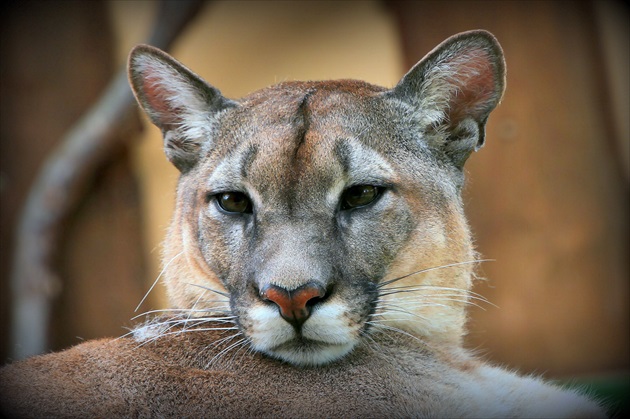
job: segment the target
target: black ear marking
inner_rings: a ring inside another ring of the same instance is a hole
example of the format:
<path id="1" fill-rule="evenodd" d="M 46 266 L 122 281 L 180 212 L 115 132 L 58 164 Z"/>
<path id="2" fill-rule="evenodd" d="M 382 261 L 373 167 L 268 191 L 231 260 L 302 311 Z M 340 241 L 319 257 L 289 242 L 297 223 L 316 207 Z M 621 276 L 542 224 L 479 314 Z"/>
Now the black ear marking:
<path id="1" fill-rule="evenodd" d="M 451 159 L 455 165 L 461 168 L 470 154 L 478 149 L 484 144 L 485 124 L 490 113 L 500 102 L 505 88 L 505 64 L 501 48 L 493 35 L 482 30 L 460 33 L 448 39 L 438 46 L 411 69 L 391 92 L 394 97 L 411 105 L 415 110 L 420 130 L 434 133 L 426 137 L 428 142 Z"/>
<path id="2" fill-rule="evenodd" d="M 219 90 L 205 82 L 204 80 L 166 53 L 156 48 L 146 45 L 138 45 L 131 51 L 128 62 L 129 81 L 137 101 L 152 121 L 163 132 L 165 155 L 182 172 L 186 172 L 196 164 L 202 144 L 212 140 L 213 123 L 216 119 L 218 113 L 228 108 L 236 106 L 236 102 L 229 100 L 222 96 Z"/>

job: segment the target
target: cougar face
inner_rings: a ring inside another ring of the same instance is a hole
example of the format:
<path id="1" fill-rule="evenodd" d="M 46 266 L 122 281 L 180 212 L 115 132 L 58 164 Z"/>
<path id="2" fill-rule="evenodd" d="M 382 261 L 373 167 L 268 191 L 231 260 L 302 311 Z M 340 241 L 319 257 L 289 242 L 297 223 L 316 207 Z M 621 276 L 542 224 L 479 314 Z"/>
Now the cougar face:
<path id="1" fill-rule="evenodd" d="M 136 47 L 130 57 L 130 80 L 137 98 L 153 122 L 163 130 L 167 157 L 181 170 L 176 209 L 165 245 L 165 283 L 174 306 L 194 313 L 225 310 L 253 349 L 297 365 L 315 365 L 337 360 L 378 330 L 413 334 L 420 338 L 458 343 L 461 338 L 474 254 L 459 195 L 463 180 L 462 167 L 469 154 L 483 144 L 485 121 L 503 93 L 504 66 L 499 46 L 490 34 L 478 30 L 450 38 L 411 70 L 393 90 L 356 81 L 288 82 L 267 88 L 236 101 L 224 98 L 219 92 L 165 53 L 147 46 Z"/>

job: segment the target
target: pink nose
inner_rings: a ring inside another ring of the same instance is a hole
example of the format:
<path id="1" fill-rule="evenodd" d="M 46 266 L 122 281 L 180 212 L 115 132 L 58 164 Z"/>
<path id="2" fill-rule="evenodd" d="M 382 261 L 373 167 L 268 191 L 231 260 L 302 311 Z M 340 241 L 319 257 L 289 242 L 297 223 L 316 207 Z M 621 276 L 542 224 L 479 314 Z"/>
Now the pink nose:
<path id="1" fill-rule="evenodd" d="M 266 301 L 270 301 L 274 303 L 279 307 L 281 316 L 288 322 L 297 327 L 301 326 L 310 316 L 312 306 L 318 302 L 324 297 L 326 293 L 323 287 L 310 283 L 290 292 L 283 288 L 272 285 L 265 287 L 260 293 L 262 299 Z"/>

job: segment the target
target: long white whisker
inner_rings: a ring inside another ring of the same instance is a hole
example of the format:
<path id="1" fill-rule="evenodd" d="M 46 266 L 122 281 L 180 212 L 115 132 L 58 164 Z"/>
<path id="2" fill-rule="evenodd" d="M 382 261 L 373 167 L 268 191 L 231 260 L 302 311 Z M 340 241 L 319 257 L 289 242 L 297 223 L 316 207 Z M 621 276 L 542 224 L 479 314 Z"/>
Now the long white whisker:
<path id="1" fill-rule="evenodd" d="M 442 269 L 464 265 L 469 264 L 478 264 L 476 263 L 495 261 L 491 259 L 481 259 L 477 260 L 467 261 L 453 263 L 434 267 L 424 269 L 407 274 L 381 283 L 377 285 L 377 288 L 381 288 L 390 284 L 411 276 L 436 270 Z"/>
<path id="2" fill-rule="evenodd" d="M 385 325 L 381 323 L 370 321 L 365 322 L 377 328 L 379 328 L 389 330 L 405 335 L 414 339 L 424 344 L 425 344 L 425 342 L 416 336 L 413 335 L 401 329 L 394 327 Z"/>
<path id="3" fill-rule="evenodd" d="M 176 313 L 180 312 L 185 313 L 191 312 L 202 313 L 209 313 L 216 312 L 214 307 L 211 309 L 163 309 L 151 310 L 134 316 L 131 320 L 135 320 L 140 317 L 158 313 Z"/>
<path id="4" fill-rule="evenodd" d="M 205 289 L 197 298 L 192 307 L 192 310 L 186 313 L 186 319 L 182 322 L 183 326 L 183 331 L 186 331 L 187 325 L 188 327 L 188 322 L 191 318 L 194 310 L 196 310 L 196 308 L 199 302 L 203 296 L 206 292 Z"/>
<path id="5" fill-rule="evenodd" d="M 243 350 L 243 349 L 248 347 L 248 342 L 246 338 L 245 341 L 238 345 L 234 351 L 228 365 L 231 365 L 234 361 L 235 356 L 239 353 L 239 351 Z"/>
<path id="6" fill-rule="evenodd" d="M 241 333 L 236 333 L 229 336 L 225 337 L 213 342 L 210 346 L 211 347 L 212 347 L 216 346 L 225 342 L 228 342 L 236 337 L 241 335 Z"/>
<path id="7" fill-rule="evenodd" d="M 408 309 L 401 306 L 393 305 L 379 305 L 378 307 L 379 309 L 390 310 L 390 307 L 397 308 L 399 309 L 397 310 L 403 310 L 409 314 L 412 315 L 412 314 Z M 426 303 L 424 304 L 419 305 L 416 307 L 439 307 L 448 308 L 449 306 L 439 303 Z"/>
<path id="8" fill-rule="evenodd" d="M 439 286 L 424 284 L 412 284 L 414 285 L 401 286 L 384 288 L 383 291 L 391 291 L 404 290 L 408 289 L 413 291 L 432 290 L 432 289 L 439 290 L 443 290 L 461 293 L 462 294 L 469 294 L 476 297 L 482 299 L 486 298 L 480 294 L 467 289 L 454 288 L 450 287 Z"/>
<path id="9" fill-rule="evenodd" d="M 452 296 L 440 295 L 435 296 L 427 296 L 430 298 L 423 298 L 422 300 L 414 299 L 396 299 L 397 302 L 414 302 L 416 307 L 429 307 L 433 306 L 448 307 L 447 305 L 436 302 L 435 300 L 449 301 L 477 307 L 485 311 L 485 307 L 467 299 L 457 298 L 452 298 Z M 384 300 L 381 304 L 388 304 Z"/>
<path id="10" fill-rule="evenodd" d="M 169 262 L 165 264 L 164 268 L 163 268 L 158 276 L 147 292 L 142 299 L 134 311 L 135 312 L 137 312 L 140 307 L 144 302 L 153 289 L 156 285 L 170 264 L 177 258 L 183 254 L 183 251 L 182 251 L 169 260 Z"/>
<path id="11" fill-rule="evenodd" d="M 374 318 L 373 323 L 368 323 L 373 325 L 377 323 L 379 324 L 383 324 L 383 322 L 398 322 L 407 321 L 410 319 L 406 318 L 393 318 L 385 317 L 387 318 L 375 319 Z"/>
<path id="12" fill-rule="evenodd" d="M 453 308 L 447 304 L 443 303 L 432 302 L 428 302 L 428 303 L 421 304 L 416 307 L 436 307 L 449 308 Z M 459 300 L 446 300 L 449 301 L 459 303 L 466 305 L 476 306 L 477 307 L 483 309 L 483 308 L 478 306 L 471 302 Z"/>
<path id="13" fill-rule="evenodd" d="M 243 338 L 225 348 L 218 353 L 207 363 L 206 367 L 208 367 L 213 364 L 215 360 L 219 359 L 222 355 L 228 352 L 233 348 L 246 343 L 248 340 L 247 338 Z"/>
<path id="14" fill-rule="evenodd" d="M 468 295 L 463 293 L 430 293 L 432 294 L 421 293 L 426 290 L 420 289 L 410 290 L 405 290 L 382 294 L 381 296 L 393 295 L 398 294 L 406 294 L 408 293 L 413 295 L 407 295 L 403 297 L 397 297 L 396 300 L 399 301 L 401 300 L 418 301 L 435 298 L 436 299 L 452 297 L 456 297 L 462 299 L 469 299 L 479 301 L 485 303 L 492 304 L 485 298 L 472 295 Z M 422 294 L 414 294 L 415 293 L 420 293 Z"/>
<path id="15" fill-rule="evenodd" d="M 185 333 L 197 332 L 212 331 L 217 331 L 240 330 L 235 326 L 233 327 L 227 327 L 205 328 L 191 328 L 183 330 L 179 330 L 171 332 L 160 333 L 160 334 L 139 344 L 138 347 L 140 347 L 164 337 L 174 335 L 179 335 Z M 167 328 L 167 331 L 173 329 L 177 325 L 172 325 Z"/>
<path id="16" fill-rule="evenodd" d="M 230 323 L 234 324 L 235 322 L 233 320 L 225 318 L 207 317 L 202 317 L 200 318 L 194 318 L 178 319 L 166 320 L 159 323 L 162 324 L 175 324 L 173 325 L 193 323 L 193 327 L 194 327 L 200 324 L 212 322 L 223 323 Z"/>
<path id="17" fill-rule="evenodd" d="M 224 292 L 216 290 L 207 286 L 202 285 L 193 283 L 186 283 L 186 285 L 197 287 L 205 290 L 210 291 L 225 297 L 228 298 L 230 297 L 229 293 Z"/>
<path id="18" fill-rule="evenodd" d="M 391 304 L 386 306 L 380 306 L 386 308 L 387 313 L 388 312 L 394 312 L 406 314 L 410 316 L 416 317 L 420 319 L 425 321 L 428 320 L 427 318 L 415 313 L 413 313 L 407 310 L 403 307 L 396 305 Z"/>
<path id="19" fill-rule="evenodd" d="M 245 348 L 245 351 L 244 351 L 239 359 L 239 362 L 246 356 L 256 353 L 251 345 L 244 344 L 241 348 Z M 249 343 L 249 341 L 246 342 Z"/>
<path id="20" fill-rule="evenodd" d="M 190 321 L 195 320 L 192 316 L 194 312 L 195 312 L 199 309 L 196 309 L 196 308 L 204 294 L 209 290 L 205 289 L 204 290 L 194 303 L 192 309 L 188 310 L 185 323 L 183 321 L 184 326 L 183 326 L 185 330 L 187 326 L 187 322 Z M 204 304 L 208 302 L 208 300 L 204 300 Z M 216 309 L 213 310 L 216 312 Z M 212 319 L 212 317 L 208 318 Z"/>
<path id="21" fill-rule="evenodd" d="M 481 309 L 485 310 L 485 308 L 471 300 L 475 300 L 498 308 L 497 306 L 483 297 L 480 297 L 472 295 L 466 295 L 462 294 L 427 294 L 416 297 L 397 298 L 396 301 L 415 301 L 420 304 L 427 300 L 441 300 L 459 302 L 475 306 Z M 380 296 L 384 296 L 402 293 L 411 293 L 423 291 L 422 289 L 403 290 L 384 293 Z M 459 297 L 457 298 L 451 298 L 453 297 Z"/>
<path id="22" fill-rule="evenodd" d="M 176 332 L 171 332 L 171 334 L 196 332 L 215 331 L 235 330 L 239 330 L 240 329 L 236 326 L 232 327 L 211 327 L 203 328 L 199 327 L 189 328 L 188 329 Z"/>

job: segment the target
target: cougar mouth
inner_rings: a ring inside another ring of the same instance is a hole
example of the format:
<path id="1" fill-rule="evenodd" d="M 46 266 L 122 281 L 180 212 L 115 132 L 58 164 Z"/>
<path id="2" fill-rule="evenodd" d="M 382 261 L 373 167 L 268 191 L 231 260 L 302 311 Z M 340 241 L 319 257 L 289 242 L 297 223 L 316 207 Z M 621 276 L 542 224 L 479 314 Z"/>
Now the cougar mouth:
<path id="1" fill-rule="evenodd" d="M 282 343 L 270 349 L 272 352 L 293 351 L 309 351 L 313 352 L 322 351 L 326 350 L 332 347 L 341 347 L 347 345 L 340 343 L 331 343 L 309 339 L 301 337 L 291 341 Z"/>
<path id="2" fill-rule="evenodd" d="M 254 350 L 261 352 L 274 358 L 279 359 L 294 365 L 309 366 L 321 365 L 338 359 L 349 353 L 358 344 L 358 330 L 361 326 L 348 319 L 347 306 L 338 302 L 330 301 L 321 306 L 302 324 L 300 328 L 296 328 L 279 315 L 278 311 L 266 305 L 258 305 L 247 312 L 247 320 L 241 329 L 248 338 Z"/>
<path id="3" fill-rule="evenodd" d="M 308 339 L 301 337 L 290 341 L 286 342 L 264 351 L 264 352 L 273 357 L 277 358 L 294 365 L 305 366 L 316 366 L 324 364 L 340 359 L 350 352 L 355 347 L 355 342 L 337 343 L 332 343 Z"/>

